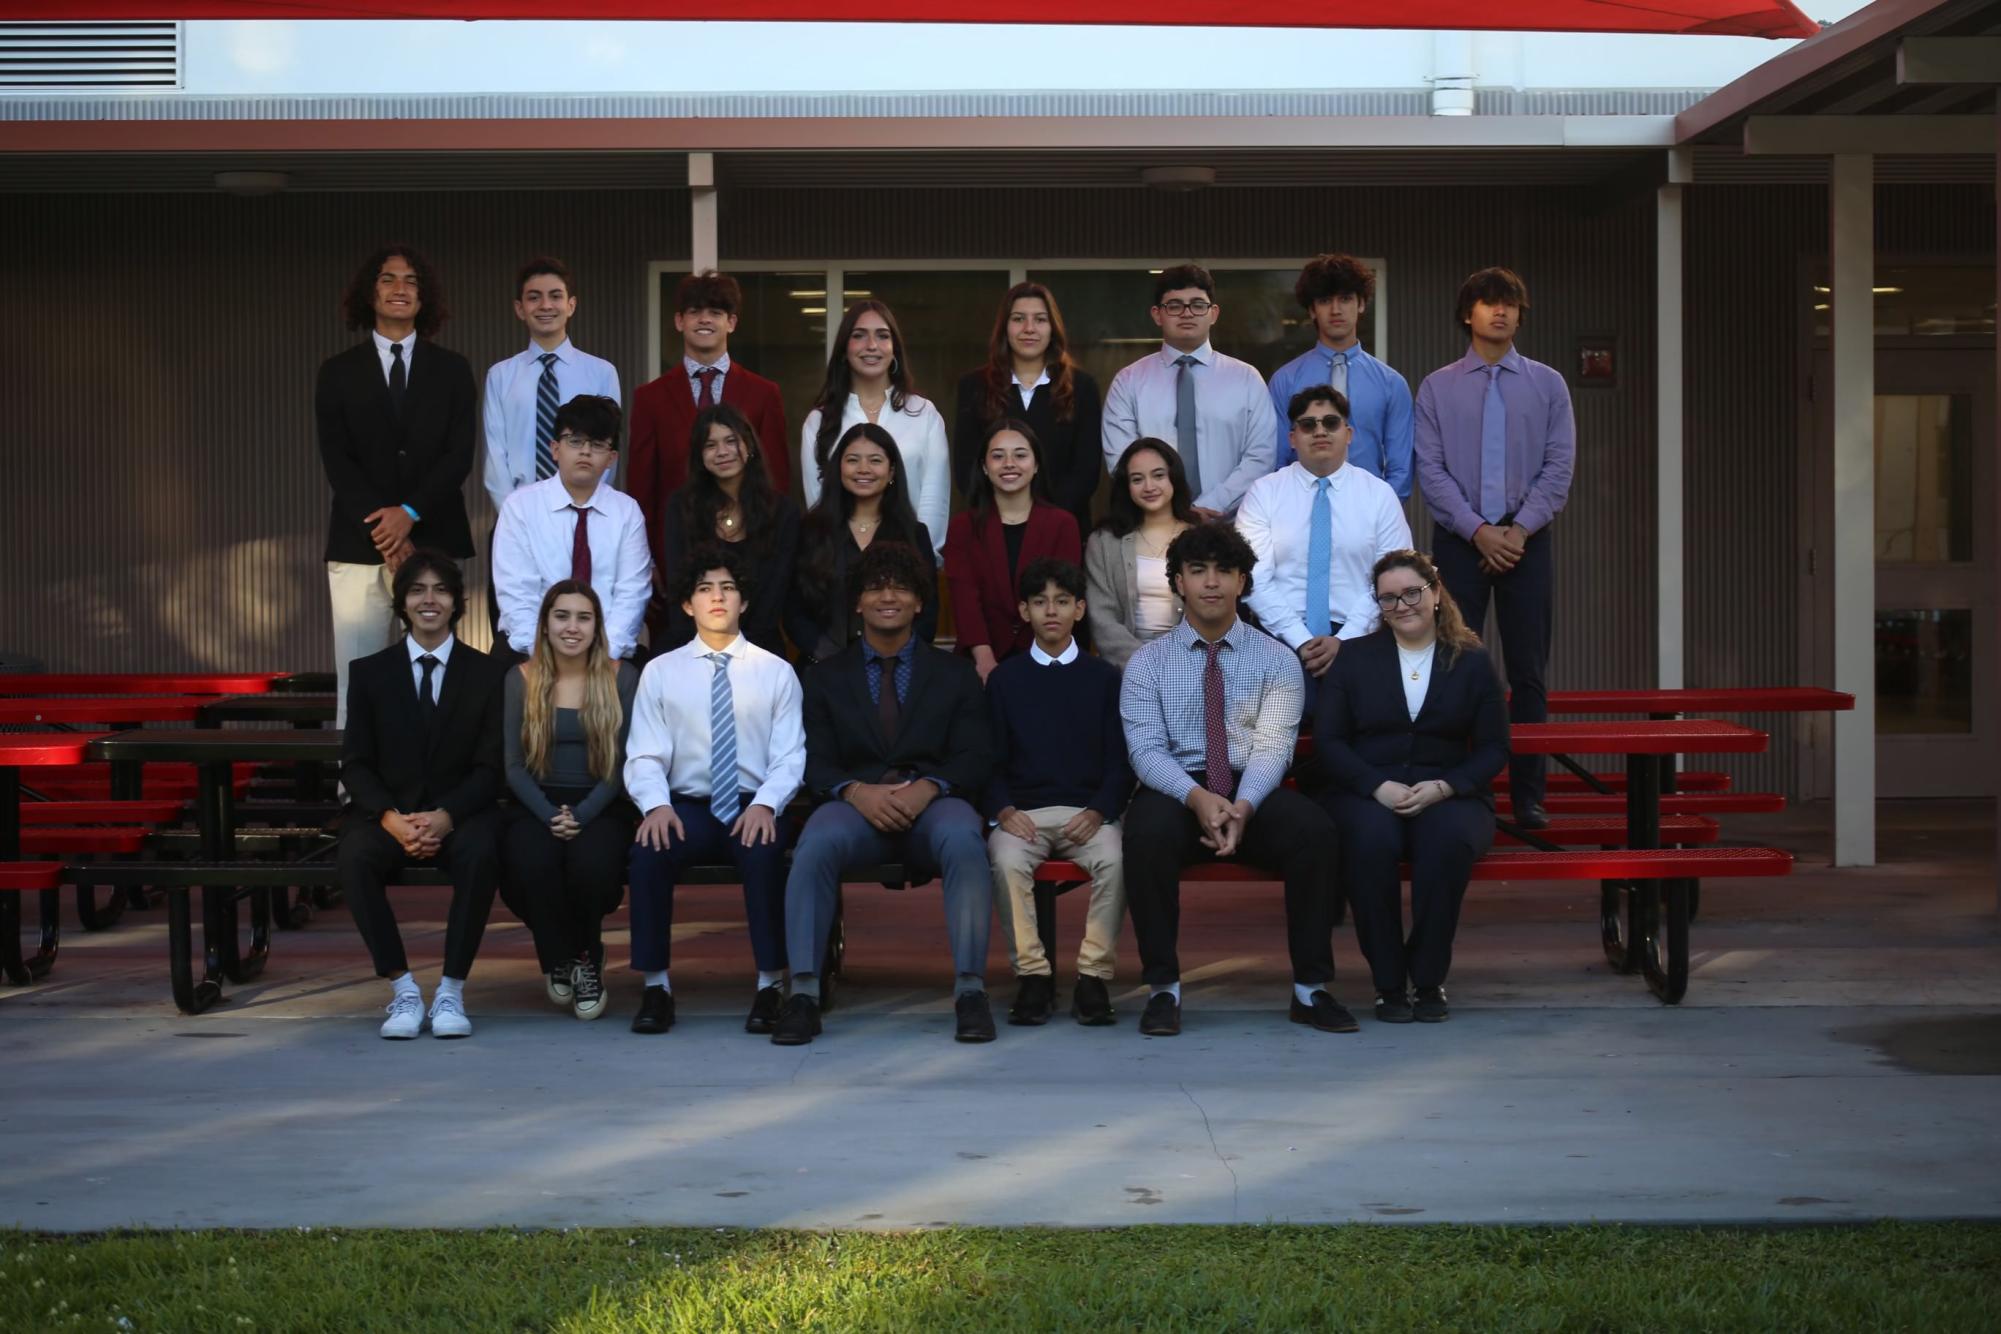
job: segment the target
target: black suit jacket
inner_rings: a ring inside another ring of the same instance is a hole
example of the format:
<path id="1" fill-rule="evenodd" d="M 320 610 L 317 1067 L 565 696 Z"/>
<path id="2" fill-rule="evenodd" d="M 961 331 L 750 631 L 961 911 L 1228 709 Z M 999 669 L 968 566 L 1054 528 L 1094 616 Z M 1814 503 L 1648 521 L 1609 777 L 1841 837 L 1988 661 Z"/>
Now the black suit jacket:
<path id="1" fill-rule="evenodd" d="M 1034 429 L 1042 452 L 1043 480 L 1052 502 L 1076 517 L 1080 534 L 1091 531 L 1091 507 L 1103 470 L 1101 393 L 1092 375 L 1073 369 L 1073 408 L 1068 421 L 1058 421 L 1051 386 L 1036 387 L 1026 410 L 1013 388 L 1002 416 L 1024 421 Z M 980 465 L 980 448 L 991 419 L 987 412 L 984 369 L 967 373 L 959 382 L 955 436 L 953 441 L 954 479 L 962 495 L 968 492 Z"/>
<path id="2" fill-rule="evenodd" d="M 803 684 L 803 709 L 807 748 L 806 785 L 816 796 L 826 797 L 847 781 L 880 782 L 885 773 L 896 768 L 946 781 L 951 793 L 977 806 L 994 764 L 989 711 L 976 669 L 968 659 L 920 642 L 915 649 L 908 694 L 902 703 L 899 729 L 892 740 L 885 741 L 878 723 L 878 704 L 870 698 L 861 644 L 852 644 L 807 672 Z"/>
<path id="3" fill-rule="evenodd" d="M 795 501 L 780 494 L 764 554 L 738 575 L 746 584 L 747 605 L 742 616 L 740 632 L 753 643 L 781 657 L 786 656 L 782 625 L 791 593 L 802 517 Z M 656 567 L 656 615 L 649 620 L 656 627 L 649 646 L 655 655 L 690 642 L 697 633 L 691 617 L 683 610 L 678 590 L 686 573 L 685 564 L 694 543 L 686 529 L 685 510 L 678 497 L 667 505 L 663 521 L 660 564 Z M 726 550 L 747 554 L 750 538 L 743 543 L 725 546 Z"/>
<path id="4" fill-rule="evenodd" d="M 504 664 L 460 641 L 453 645 L 440 691 L 436 719 L 428 731 L 422 722 L 406 639 L 400 639 L 388 648 L 353 662 L 350 669 L 348 717 L 343 740 L 342 779 L 357 814 L 373 819 L 385 811 L 446 810 L 456 827 L 495 803 L 503 788 L 502 720 Z"/>
<path id="5" fill-rule="evenodd" d="M 411 531 L 411 542 L 463 559 L 474 553 L 462 489 L 474 461 L 475 385 L 469 364 L 462 356 L 419 337 L 413 347 L 401 420 L 392 409 L 387 384 L 372 337 L 321 363 L 315 397 L 318 438 L 324 468 L 333 492 L 325 559 L 364 564 L 382 564 L 364 517 L 380 508 L 408 504 L 422 516 Z"/>
<path id="6" fill-rule="evenodd" d="M 1387 629 L 1347 641 L 1320 682 L 1313 733 L 1316 756 L 1328 780 L 1338 789 L 1370 797 L 1385 780 L 1407 784 L 1443 778 L 1458 796 L 1477 795 L 1492 806 L 1491 780 L 1508 762 L 1508 725 L 1504 693 L 1489 656 L 1483 649 L 1464 650 L 1448 668 L 1443 644 L 1436 652 L 1425 699 L 1415 720 L 1409 716 L 1395 638 Z"/>

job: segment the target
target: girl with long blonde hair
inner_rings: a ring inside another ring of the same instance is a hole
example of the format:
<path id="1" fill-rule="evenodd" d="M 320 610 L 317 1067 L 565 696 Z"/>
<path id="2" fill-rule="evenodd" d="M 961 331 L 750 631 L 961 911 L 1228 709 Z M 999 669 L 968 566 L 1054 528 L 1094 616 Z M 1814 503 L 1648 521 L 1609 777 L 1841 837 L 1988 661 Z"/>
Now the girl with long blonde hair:
<path id="1" fill-rule="evenodd" d="M 504 835 L 502 897 L 533 933 L 550 1000 L 585 1020 L 598 1017 L 607 1005 L 602 980 L 602 921 L 623 900 L 625 859 L 636 822 L 622 787 L 624 749 L 638 673 L 630 664 L 614 661 L 607 651 L 600 600 L 588 584 L 566 579 L 550 586 L 540 603 L 533 655 L 508 674 L 503 704 L 507 780 L 516 806 Z"/>

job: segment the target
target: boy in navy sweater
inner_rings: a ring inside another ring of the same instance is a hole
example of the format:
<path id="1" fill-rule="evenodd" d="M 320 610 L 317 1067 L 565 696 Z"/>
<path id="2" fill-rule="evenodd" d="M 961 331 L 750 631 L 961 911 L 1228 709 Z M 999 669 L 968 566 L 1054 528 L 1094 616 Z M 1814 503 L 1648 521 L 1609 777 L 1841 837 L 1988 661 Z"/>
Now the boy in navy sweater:
<path id="1" fill-rule="evenodd" d="M 1020 986 L 1007 1020 L 1014 1025 L 1046 1024 L 1056 1006 L 1052 966 L 1041 940 L 1034 904 L 1033 875 L 1040 862 L 1053 858 L 1073 860 L 1093 877 L 1071 1011 L 1081 1025 L 1108 1025 L 1115 1021 L 1106 983 L 1112 980 L 1125 901 L 1119 821 L 1134 787 L 1119 708 L 1120 674 L 1109 662 L 1081 653 L 1073 632 L 1086 613 L 1084 574 L 1071 562 L 1046 558 L 1032 562 L 1018 580 L 1019 612 L 1036 636 L 1029 652 L 1004 660 L 987 679 L 997 763 L 986 793 L 986 814 L 997 823 L 989 839 L 996 905 Z"/>

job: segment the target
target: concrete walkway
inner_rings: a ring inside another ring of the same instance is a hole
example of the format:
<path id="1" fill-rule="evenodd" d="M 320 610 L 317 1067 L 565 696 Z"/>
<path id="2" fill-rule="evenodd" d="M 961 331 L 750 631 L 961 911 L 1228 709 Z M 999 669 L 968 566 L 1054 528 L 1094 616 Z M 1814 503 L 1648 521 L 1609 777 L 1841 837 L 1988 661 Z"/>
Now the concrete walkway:
<path id="1" fill-rule="evenodd" d="M 893 1228 L 953 1224 L 1318 1221 L 1661 1222 L 2001 1216 L 2001 1016 L 1991 832 L 1978 808 L 1884 807 L 1887 865 L 1869 873 L 1825 870 L 1825 831 L 1801 816 L 1733 823 L 1733 834 L 1796 847 L 1803 870 L 1789 881 L 1706 884 L 1689 1000 L 1665 1009 L 1597 957 L 1594 886 L 1477 887 L 1462 932 L 1450 1023 L 1327 1036 L 1285 1023 L 1282 918 L 1276 886 L 1191 892 L 1185 912 L 1187 1031 L 1176 1040 L 1137 1037 L 1138 988 L 1122 985 L 1118 1028 L 1008 1029 L 986 1048 L 952 1043 L 936 892 L 856 892 L 851 900 L 851 982 L 819 1043 L 783 1050 L 740 1032 L 751 986 L 739 910 L 729 891 L 692 891 L 683 901 L 674 974 L 684 1019 L 665 1039 L 627 1033 L 637 981 L 617 973 L 613 1014 L 586 1026 L 543 1002 L 523 932 L 500 914 L 467 995 L 478 1033 L 468 1042 L 383 1043 L 373 1035 L 383 997 L 341 912 L 279 937 L 269 973 L 205 1016 L 179 1016 L 167 1001 L 160 912 L 133 913 L 110 934 L 69 936 L 54 982 L 0 993 L 0 1223 L 31 1227 L 688 1224 Z M 443 899 L 406 898 L 412 956 L 436 960 Z M 1343 999 L 1364 1010 L 1361 963 L 1346 929 L 1339 939 Z M 1081 902 L 1065 901 L 1064 939 L 1075 942 Z M 997 1005 L 1012 990 L 996 952 Z M 1121 980 L 1138 971 L 1128 939 Z"/>

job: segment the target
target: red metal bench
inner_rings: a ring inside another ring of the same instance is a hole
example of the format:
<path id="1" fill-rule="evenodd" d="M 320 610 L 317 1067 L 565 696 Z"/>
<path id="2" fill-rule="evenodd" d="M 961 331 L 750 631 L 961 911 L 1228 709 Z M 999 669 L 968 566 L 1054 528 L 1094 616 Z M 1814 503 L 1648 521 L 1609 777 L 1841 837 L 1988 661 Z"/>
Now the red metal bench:
<path id="1" fill-rule="evenodd" d="M 173 799 L 108 800 L 24 802 L 20 808 L 21 823 L 26 826 L 114 824 L 141 824 L 153 826 L 179 823 L 186 816 L 187 806 L 185 801 Z"/>
<path id="2" fill-rule="evenodd" d="M 1662 793 L 1658 803 L 1664 819 L 1670 816 L 1711 816 L 1725 814 L 1771 813 L 1785 810 L 1786 802 L 1782 794 L 1745 792 Z M 1543 803 L 1546 812 L 1553 815 L 1623 816 L 1626 810 L 1626 795 L 1572 792 L 1548 794 Z M 1497 811 L 1504 819 L 1512 814 L 1512 801 L 1505 795 L 1497 795 Z"/>
<path id="3" fill-rule="evenodd" d="M 1624 771 L 1614 772 L 1592 771 L 1590 782 L 1574 773 L 1559 771 L 1546 775 L 1546 789 L 1551 792 L 1626 791 L 1628 776 Z M 1721 792 L 1732 790 L 1732 780 L 1729 774 L 1718 771 L 1691 770 L 1676 772 L 1675 790 L 1684 792 L 1707 791 Z M 1510 773 L 1505 769 L 1492 780 L 1492 787 L 1497 793 L 1507 791 L 1511 785 Z"/>
<path id="4" fill-rule="evenodd" d="M 59 862 L 0 862 L 0 975 L 13 985 L 26 985 L 45 977 L 54 965 L 59 948 L 60 920 L 59 890 L 65 868 Z M 24 959 L 20 943 L 20 895 L 33 892 L 40 895 L 40 942 L 36 955 Z"/>

